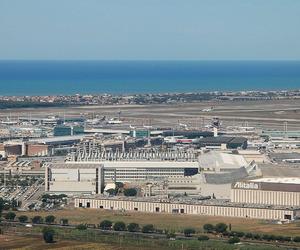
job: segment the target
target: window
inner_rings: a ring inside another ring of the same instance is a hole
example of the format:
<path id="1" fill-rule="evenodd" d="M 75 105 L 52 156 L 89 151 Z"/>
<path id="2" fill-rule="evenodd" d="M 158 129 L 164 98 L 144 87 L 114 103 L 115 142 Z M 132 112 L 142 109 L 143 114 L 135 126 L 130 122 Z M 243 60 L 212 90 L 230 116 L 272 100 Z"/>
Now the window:
<path id="1" fill-rule="evenodd" d="M 291 218 L 292 220 L 291 215 L 287 215 L 286 213 L 284 216 L 284 219 L 291 220 Z"/>
<path id="2" fill-rule="evenodd" d="M 157 206 L 155 209 L 156 212 L 159 212 L 160 210 L 159 206 L 158 208 Z"/>
<path id="3" fill-rule="evenodd" d="M 103 209 L 103 206 L 101 204 L 100 209 Z"/>
<path id="4" fill-rule="evenodd" d="M 79 207 L 82 207 L 82 203 L 79 203 Z"/>
<path id="5" fill-rule="evenodd" d="M 180 209 L 180 213 L 184 213 L 184 209 Z"/>
<path id="6" fill-rule="evenodd" d="M 138 208 L 136 207 L 135 206 L 134 211 L 138 211 Z"/>
<path id="7" fill-rule="evenodd" d="M 86 207 L 89 208 L 90 208 L 90 202 L 87 202 Z"/>

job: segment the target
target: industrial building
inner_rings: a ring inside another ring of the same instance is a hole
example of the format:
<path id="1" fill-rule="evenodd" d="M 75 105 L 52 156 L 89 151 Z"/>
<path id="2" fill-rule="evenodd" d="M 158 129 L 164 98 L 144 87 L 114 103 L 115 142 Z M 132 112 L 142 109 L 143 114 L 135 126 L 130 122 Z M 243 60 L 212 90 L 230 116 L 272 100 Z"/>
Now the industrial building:
<path id="1" fill-rule="evenodd" d="M 98 163 L 99 164 L 70 164 L 59 163 L 55 164 L 50 164 L 45 166 L 45 191 L 54 193 L 75 194 L 99 194 L 103 191 L 104 183 L 103 165 Z"/>
<path id="2" fill-rule="evenodd" d="M 81 207 L 98 209 L 102 209 L 126 211 L 135 211 L 153 213 L 187 214 L 194 215 L 221 216 L 262 219 L 275 220 L 293 220 L 300 215 L 300 207 L 266 206 L 259 206 L 242 204 L 212 200 L 214 201 L 209 200 L 205 201 L 188 199 L 189 200 L 181 199 L 173 199 L 163 198 L 159 199 L 151 198 L 137 198 L 115 197 L 96 196 L 94 197 L 87 197 L 75 198 L 75 207 L 79 208 Z"/>
<path id="3" fill-rule="evenodd" d="M 62 125 L 58 126 L 55 126 L 53 130 L 53 135 L 56 136 L 71 136 L 81 134 L 85 133 L 84 132 L 84 128 L 80 126 L 69 126 Z"/>
<path id="4" fill-rule="evenodd" d="M 210 137 L 200 138 L 199 142 L 199 147 L 202 148 L 202 147 L 211 148 L 231 149 L 235 149 L 239 148 L 242 149 L 246 149 L 247 147 L 247 138 L 243 137 L 235 137 L 217 136 L 213 136 L 215 137 Z"/>
<path id="5" fill-rule="evenodd" d="M 274 205 L 289 206 L 300 206 L 300 178 L 263 178 L 255 179 L 247 181 L 236 182 L 232 184 L 231 194 L 231 198 L 232 202 L 246 203 L 257 204 Z"/>

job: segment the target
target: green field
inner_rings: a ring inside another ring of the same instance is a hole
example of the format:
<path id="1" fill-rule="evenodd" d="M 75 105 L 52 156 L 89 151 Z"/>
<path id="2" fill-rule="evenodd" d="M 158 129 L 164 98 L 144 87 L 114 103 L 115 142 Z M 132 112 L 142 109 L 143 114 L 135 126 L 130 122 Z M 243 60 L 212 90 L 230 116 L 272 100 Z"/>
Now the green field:
<path id="1" fill-rule="evenodd" d="M 187 227 L 193 227 L 201 233 L 203 225 L 207 223 L 215 224 L 222 222 L 232 225 L 232 230 L 237 231 L 273 234 L 275 235 L 296 236 L 300 236 L 300 223 L 296 222 L 282 225 L 268 223 L 262 220 L 249 219 L 245 218 L 220 217 L 193 215 L 183 215 L 175 214 L 177 215 L 159 213 L 159 214 L 135 212 L 119 212 L 106 210 L 88 209 L 69 209 L 67 210 L 60 210 L 48 212 L 17 212 L 17 217 L 24 213 L 30 218 L 36 215 L 40 215 L 44 217 L 52 213 L 55 216 L 57 221 L 62 218 L 68 218 L 70 224 L 79 224 L 83 223 L 94 224 L 99 224 L 102 220 L 107 219 L 113 221 L 122 221 L 126 223 L 134 222 L 141 225 L 150 224 L 154 224 L 156 228 L 172 230 L 180 232 Z"/>

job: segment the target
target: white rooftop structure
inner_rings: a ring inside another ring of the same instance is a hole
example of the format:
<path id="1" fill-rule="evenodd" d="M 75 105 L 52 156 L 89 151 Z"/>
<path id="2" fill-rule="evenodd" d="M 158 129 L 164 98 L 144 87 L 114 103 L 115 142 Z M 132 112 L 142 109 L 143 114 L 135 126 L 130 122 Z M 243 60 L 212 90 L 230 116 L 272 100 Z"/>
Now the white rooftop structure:
<path id="1" fill-rule="evenodd" d="M 221 171 L 225 171 L 235 169 L 239 169 L 239 168 L 248 166 L 248 164 L 244 157 L 240 155 L 225 153 L 213 151 L 210 151 L 210 152 L 200 155 L 198 159 L 199 159 L 199 163 L 201 168 L 205 170 Z"/>
<path id="2" fill-rule="evenodd" d="M 293 184 L 300 184 L 300 178 L 296 177 L 267 177 L 269 178 L 264 178 L 254 179 L 250 181 L 253 182 L 258 182 L 263 183 L 261 182 L 268 183 L 276 183 Z"/>

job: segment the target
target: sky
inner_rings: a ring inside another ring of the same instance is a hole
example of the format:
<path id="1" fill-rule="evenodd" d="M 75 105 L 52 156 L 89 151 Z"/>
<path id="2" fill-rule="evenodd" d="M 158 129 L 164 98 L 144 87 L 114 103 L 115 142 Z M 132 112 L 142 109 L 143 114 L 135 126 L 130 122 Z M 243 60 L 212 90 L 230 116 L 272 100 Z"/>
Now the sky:
<path id="1" fill-rule="evenodd" d="M 295 0 L 127 0 L 4 0 L 0 0 L 0 59 L 45 60 L 300 60 L 300 0 Z"/>

